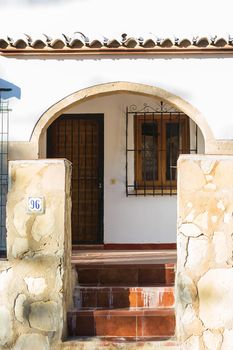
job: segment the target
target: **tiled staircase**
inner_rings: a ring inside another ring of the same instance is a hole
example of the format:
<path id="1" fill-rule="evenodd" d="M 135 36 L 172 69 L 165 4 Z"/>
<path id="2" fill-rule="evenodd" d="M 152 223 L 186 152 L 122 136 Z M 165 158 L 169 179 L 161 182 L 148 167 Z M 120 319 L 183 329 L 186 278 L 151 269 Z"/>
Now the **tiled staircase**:
<path id="1" fill-rule="evenodd" d="M 147 261 L 141 258 L 136 261 L 129 260 L 120 262 L 120 259 L 112 261 L 97 259 L 99 261 L 86 262 L 81 259 L 78 261 L 73 260 L 74 265 L 78 276 L 78 283 L 75 287 L 74 292 L 74 309 L 68 313 L 68 331 L 70 337 L 97 337 L 101 339 L 116 341 L 116 340 L 135 341 L 157 341 L 173 348 L 175 342 L 167 339 L 173 339 L 175 331 L 174 296 L 174 288 L 175 262 L 164 262 L 159 259 L 151 259 Z"/>

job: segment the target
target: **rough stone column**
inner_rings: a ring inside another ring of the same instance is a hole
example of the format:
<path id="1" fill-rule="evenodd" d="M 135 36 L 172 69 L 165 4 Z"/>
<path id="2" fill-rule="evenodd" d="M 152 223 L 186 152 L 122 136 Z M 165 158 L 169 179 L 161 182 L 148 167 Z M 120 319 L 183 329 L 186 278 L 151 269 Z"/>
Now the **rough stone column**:
<path id="1" fill-rule="evenodd" d="M 71 165 L 67 160 L 46 160 L 18 161 L 12 161 L 9 165 L 9 187 L 7 207 L 7 254 L 8 262 L 0 263 L 0 282 L 3 282 L 0 303 L 0 345 L 15 350 L 33 349 L 40 350 L 57 349 L 59 343 L 66 332 L 66 314 L 70 299 L 71 240 L 70 217 L 71 206 L 70 189 Z M 44 204 L 44 212 L 40 214 L 28 213 L 28 197 L 41 197 Z"/>
<path id="2" fill-rule="evenodd" d="M 178 222 L 177 251 L 178 255 L 176 285 L 176 308 L 177 336 L 183 345 L 183 349 L 192 350 L 229 350 L 233 348 L 233 217 L 233 156 L 218 156 L 184 155 L 179 158 L 178 165 Z"/>

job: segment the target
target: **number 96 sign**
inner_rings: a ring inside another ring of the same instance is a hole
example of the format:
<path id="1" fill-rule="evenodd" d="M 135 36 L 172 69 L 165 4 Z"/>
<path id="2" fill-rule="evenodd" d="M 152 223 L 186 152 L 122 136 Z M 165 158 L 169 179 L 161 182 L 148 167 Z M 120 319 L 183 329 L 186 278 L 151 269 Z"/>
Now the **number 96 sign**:
<path id="1" fill-rule="evenodd" d="M 28 209 L 28 213 L 35 214 L 40 214 L 44 213 L 44 201 L 43 197 L 28 197 L 27 208 Z"/>

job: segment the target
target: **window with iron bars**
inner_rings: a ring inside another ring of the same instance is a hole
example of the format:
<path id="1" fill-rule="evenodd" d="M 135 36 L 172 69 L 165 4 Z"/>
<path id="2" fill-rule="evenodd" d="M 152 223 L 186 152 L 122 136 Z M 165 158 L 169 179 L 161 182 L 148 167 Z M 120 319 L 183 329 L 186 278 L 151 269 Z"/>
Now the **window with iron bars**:
<path id="1" fill-rule="evenodd" d="M 7 100 L 3 100 L 2 96 L 4 92 L 11 91 L 11 89 L 5 88 L 0 88 L 0 254 L 5 256 L 6 246 L 6 203 L 8 187 L 8 146 L 9 124 L 9 113 L 8 102 Z"/>
<path id="2" fill-rule="evenodd" d="M 198 153 L 198 136 L 200 132 L 196 124 L 185 114 L 161 102 L 158 106 L 152 107 L 145 104 L 143 108 L 138 110 L 134 104 L 126 109 L 126 195 L 144 195 L 172 195 L 176 194 L 177 182 L 177 160 L 180 154 L 189 153 Z"/>

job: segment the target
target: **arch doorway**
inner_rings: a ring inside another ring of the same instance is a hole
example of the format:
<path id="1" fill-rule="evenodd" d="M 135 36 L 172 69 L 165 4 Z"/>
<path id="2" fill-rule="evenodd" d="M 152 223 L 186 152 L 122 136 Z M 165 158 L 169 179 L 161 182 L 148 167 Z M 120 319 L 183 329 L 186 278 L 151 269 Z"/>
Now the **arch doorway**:
<path id="1" fill-rule="evenodd" d="M 64 157 L 72 161 L 73 165 L 72 196 L 72 219 L 73 245 L 100 244 L 163 244 L 176 243 L 176 159 L 180 153 L 204 153 L 205 140 L 199 127 L 188 115 L 165 100 L 141 94 L 123 93 L 96 96 L 81 103 L 74 103 L 63 111 L 50 125 L 47 130 L 47 156 L 53 158 Z M 132 105 L 137 106 L 137 110 L 129 117 L 127 113 Z M 153 112 L 163 102 L 164 114 Z M 151 150 L 145 149 L 148 145 L 153 146 Z M 146 104 L 147 110 L 142 110 Z M 165 178 L 164 186 L 162 178 Z M 149 105 L 152 109 L 148 110 Z"/>

